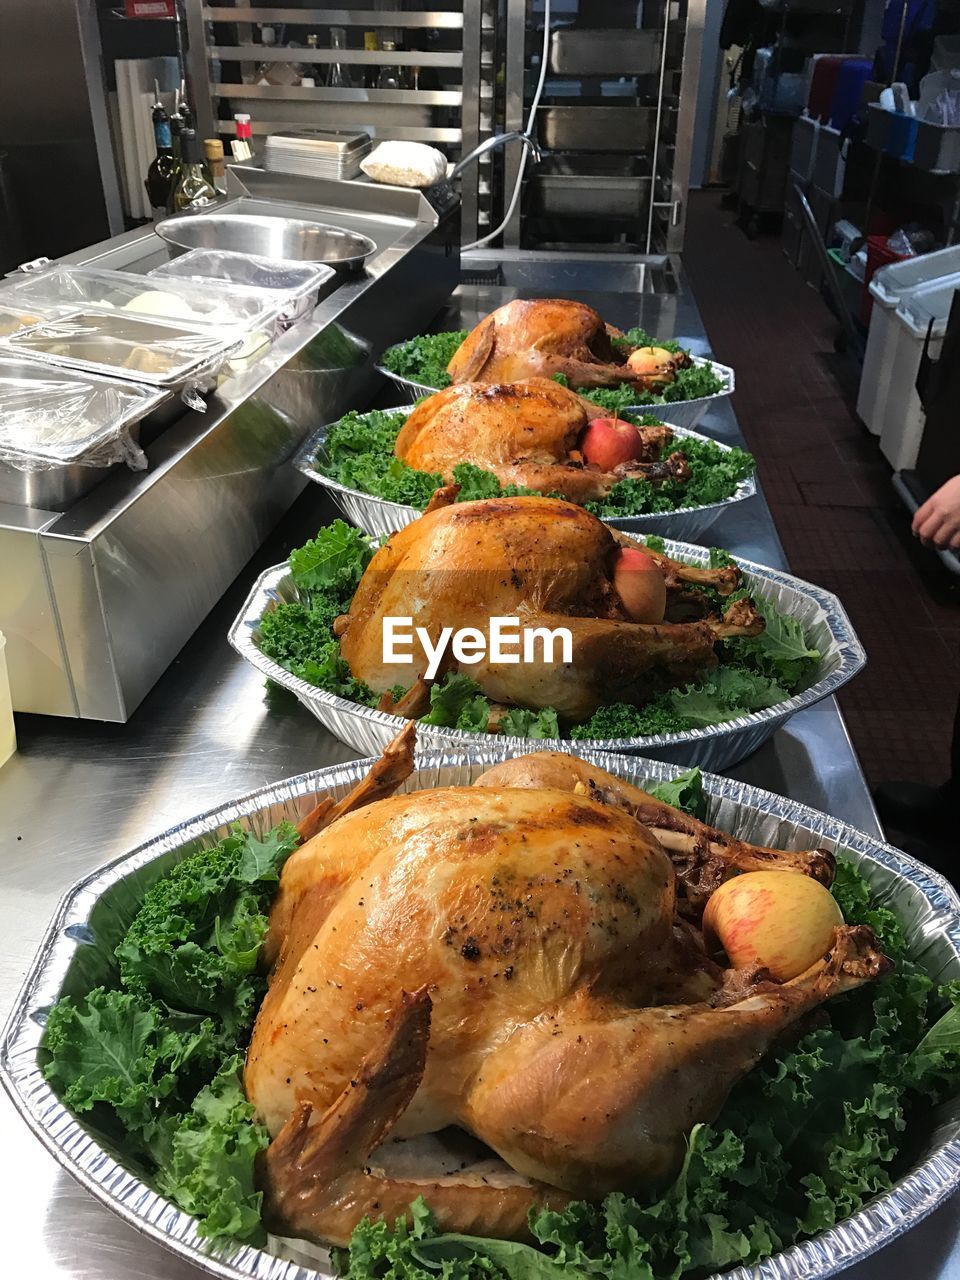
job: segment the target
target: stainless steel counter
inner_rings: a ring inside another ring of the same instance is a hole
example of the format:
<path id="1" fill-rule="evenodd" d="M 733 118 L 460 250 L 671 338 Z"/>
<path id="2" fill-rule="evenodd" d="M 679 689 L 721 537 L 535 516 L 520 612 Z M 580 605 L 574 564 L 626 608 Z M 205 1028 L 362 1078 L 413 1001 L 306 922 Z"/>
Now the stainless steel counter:
<path id="1" fill-rule="evenodd" d="M 256 573 L 279 560 L 334 514 L 321 491 L 311 485 L 129 720 L 119 725 L 23 716 L 17 720 L 21 751 L 0 773 L 0 1019 L 6 1016 L 37 942 L 64 888 L 84 873 L 174 824 L 272 780 L 350 757 L 294 700 L 268 695 L 259 677 L 233 657 L 224 636 Z M 0 1200 L 15 1253 L 6 1253 L 36 1280 L 200 1280 L 197 1270 L 134 1234 L 62 1171 L 29 1133 L 3 1094 L 0 1098 L 0 1148 L 3 1154 Z M 837 706 L 831 700 L 795 718 L 760 751 L 732 771 L 736 776 L 828 811 L 873 834 L 880 828 Z M 604 277 L 617 269 L 608 263 L 601 274 L 579 270 L 525 289 L 522 269 L 508 288 L 460 288 L 439 327 L 470 322 L 520 289 L 528 293 L 585 293 L 614 324 L 639 322 L 653 332 L 675 333 L 700 354 L 708 350 L 698 313 L 683 284 L 670 296 L 617 292 Z M 955 1201 L 883 1253 L 849 1272 L 851 1280 L 891 1280 L 907 1274 L 919 1280 L 960 1280 L 957 1208 Z M 782 567 L 785 560 L 766 503 L 759 497 L 715 527 L 711 540 L 744 556 Z M 703 431 L 732 443 L 741 439 L 733 411 L 726 405 L 704 419 Z M 624 269 L 620 284 L 644 287 Z"/>

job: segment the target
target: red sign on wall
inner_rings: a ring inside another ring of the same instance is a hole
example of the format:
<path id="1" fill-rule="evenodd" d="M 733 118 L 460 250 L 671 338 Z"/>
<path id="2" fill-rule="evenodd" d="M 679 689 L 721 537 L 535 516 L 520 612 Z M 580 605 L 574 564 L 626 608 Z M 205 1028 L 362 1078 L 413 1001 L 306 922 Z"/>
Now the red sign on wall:
<path id="1" fill-rule="evenodd" d="M 129 18 L 171 18 L 175 16 L 175 0 L 125 0 L 125 12 Z"/>

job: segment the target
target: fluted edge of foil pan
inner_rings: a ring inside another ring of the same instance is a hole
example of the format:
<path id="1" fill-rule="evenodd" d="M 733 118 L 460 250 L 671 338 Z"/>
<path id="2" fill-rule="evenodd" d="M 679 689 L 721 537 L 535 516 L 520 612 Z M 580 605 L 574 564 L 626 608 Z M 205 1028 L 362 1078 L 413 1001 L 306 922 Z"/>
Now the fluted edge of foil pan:
<path id="1" fill-rule="evenodd" d="M 842 605 L 835 595 L 787 574 L 744 560 L 737 560 L 750 585 L 772 599 L 779 608 L 800 618 L 821 653 L 821 675 L 811 686 L 776 706 L 703 728 L 644 737 L 582 740 L 584 748 L 607 752 L 644 755 L 676 763 L 718 770 L 729 767 L 753 752 L 791 716 L 833 694 L 863 668 L 867 656 Z M 406 722 L 400 718 L 325 692 L 294 675 L 264 655 L 257 644 L 260 618 L 279 603 L 295 601 L 299 597 L 286 563 L 267 570 L 258 578 L 227 636 L 235 651 L 263 674 L 294 693 L 304 706 L 335 736 L 361 754 L 378 754 Z M 470 747 L 491 736 L 463 730 L 419 725 L 420 739 L 443 747 Z M 666 554 L 703 567 L 709 563 L 708 549 L 667 539 Z M 506 735 L 492 735 L 515 750 L 562 749 L 565 740 L 534 740 Z"/>
<path id="2" fill-rule="evenodd" d="M 733 368 L 704 357 L 693 356 L 694 365 L 709 367 L 724 384 L 724 389 L 709 396 L 680 401 L 639 405 L 625 406 L 620 412 L 640 414 L 656 414 L 665 423 L 693 428 L 712 405 L 732 395 L 735 389 L 735 374 Z M 375 364 L 377 371 L 392 382 L 412 405 L 422 398 L 435 393 L 438 389 L 394 373 L 381 364 Z"/>
<path id="3" fill-rule="evenodd" d="M 300 447 L 292 463 L 305 477 L 327 489 L 346 518 L 367 533 L 376 536 L 397 531 L 423 514 L 414 507 L 384 499 L 347 486 L 317 471 L 313 464 L 319 452 L 324 449 L 330 424 L 319 429 Z M 757 495 L 757 481 L 755 472 L 740 482 L 733 496 L 718 502 L 666 512 L 648 513 L 634 516 L 604 517 L 605 523 L 622 531 L 638 534 L 669 535 L 684 541 L 698 541 L 721 515 L 737 503 Z M 710 439 L 722 450 L 729 452 L 734 447 L 689 429 L 670 423 L 679 441 L 686 437 L 702 440 Z M 410 414 L 413 405 L 383 411 Z"/>
<path id="4" fill-rule="evenodd" d="M 285 818 L 295 821 L 327 793 L 342 798 L 372 763 L 366 759 L 312 771 L 257 790 L 178 825 L 75 882 L 60 902 L 0 1037 L 0 1076 L 15 1106 L 41 1142 L 78 1181 L 133 1228 L 210 1273 L 231 1280 L 319 1280 L 333 1275 L 326 1251 L 270 1237 L 271 1252 L 250 1246 L 212 1247 L 197 1236 L 194 1219 L 169 1202 L 124 1166 L 66 1109 L 44 1079 L 37 1059 L 46 1016 L 91 940 L 93 908 L 112 891 L 143 895 L 135 877 L 161 858 L 163 871 L 197 847 L 198 840 L 220 838 L 236 820 L 260 831 Z M 819 846 L 839 850 L 860 866 L 882 902 L 898 911 L 912 952 L 937 981 L 960 977 L 960 898 L 943 877 L 904 853 L 807 806 L 741 782 L 708 774 L 704 779 L 709 821 L 754 843 L 794 848 Z M 960 1188 L 960 1097 L 943 1104 L 922 1157 L 888 1190 L 840 1224 L 752 1266 L 722 1272 L 726 1280 L 802 1280 L 833 1275 L 904 1234 Z M 470 783 L 486 768 L 523 752 L 499 742 L 465 750 L 418 752 L 415 771 L 401 790 Z M 646 786 L 675 777 L 679 767 L 636 757 L 603 754 L 564 743 L 561 749 Z"/>

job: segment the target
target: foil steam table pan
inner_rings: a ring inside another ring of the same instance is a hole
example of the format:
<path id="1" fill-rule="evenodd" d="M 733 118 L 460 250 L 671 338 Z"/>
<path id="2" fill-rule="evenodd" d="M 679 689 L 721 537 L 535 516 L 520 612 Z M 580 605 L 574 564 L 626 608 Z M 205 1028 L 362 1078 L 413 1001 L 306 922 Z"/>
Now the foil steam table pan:
<path id="1" fill-rule="evenodd" d="M 327 1251 L 301 1242 L 269 1237 L 265 1248 L 237 1245 L 214 1249 L 197 1235 L 194 1219 L 157 1193 L 93 1128 L 87 1128 L 66 1109 L 42 1075 L 41 1042 L 46 1013 L 61 994 L 79 994 L 111 978 L 111 950 L 153 882 L 200 846 L 223 836 L 234 821 L 259 832 L 284 819 L 295 821 L 325 795 L 343 797 L 364 774 L 371 761 L 357 761 L 307 773 L 267 787 L 177 826 L 75 883 L 58 907 L 0 1039 L 0 1077 L 27 1124 L 58 1161 L 99 1200 L 134 1228 L 210 1274 L 229 1280 L 319 1280 L 334 1275 Z M 857 864 L 885 905 L 893 908 L 904 923 L 910 948 L 935 980 L 960 978 L 960 900 L 951 886 L 930 868 L 833 818 L 769 792 L 729 779 L 707 775 L 708 821 L 754 843 L 787 848 L 828 847 Z M 902 1235 L 960 1189 L 960 1098 L 939 1109 L 932 1133 L 917 1145 L 914 1161 L 893 1186 L 847 1220 L 756 1265 L 725 1271 L 726 1280 L 795 1280 L 831 1276 Z M 401 789 L 470 784 L 487 767 L 519 753 L 511 746 L 490 744 L 456 751 L 419 753 L 414 773 Z M 676 765 L 580 750 L 574 753 L 644 787 L 676 776 Z"/>
<path id="2" fill-rule="evenodd" d="M 318 471 L 314 464 L 318 457 L 323 458 L 328 426 L 324 426 L 308 439 L 294 458 L 294 464 L 308 479 L 327 488 L 333 500 L 349 521 L 372 536 L 396 532 L 423 514 L 412 506 L 397 503 L 348 487 Z M 634 534 L 668 535 L 684 541 L 700 541 L 718 518 L 734 504 L 755 495 L 757 490 L 756 477 L 752 475 L 742 480 L 731 497 L 719 502 L 667 512 L 604 518 L 610 526 Z M 669 424 L 674 427 L 677 446 L 681 449 L 684 436 L 703 441 L 708 438 L 690 429 Z M 411 405 L 386 412 L 410 413 L 415 406 Z M 731 446 L 713 440 L 723 451 L 730 451 Z"/>
<path id="3" fill-rule="evenodd" d="M 621 412 L 639 414 L 654 414 L 664 422 L 692 429 L 713 405 L 731 395 L 735 389 L 735 375 L 733 369 L 704 357 L 692 357 L 693 363 L 698 366 L 711 368 L 714 373 L 724 384 L 723 389 L 710 396 L 674 402 L 624 406 Z M 394 383 L 412 405 L 427 395 L 435 393 L 438 389 L 393 373 L 381 364 L 376 364 L 377 370 Z"/>
<path id="4" fill-rule="evenodd" d="M 780 704 L 711 726 L 666 734 L 627 738 L 585 740 L 583 745 L 591 750 L 642 755 L 681 764 L 719 770 L 730 767 L 756 750 L 794 714 L 833 694 L 863 668 L 867 657 L 839 600 L 834 595 L 794 577 L 745 560 L 738 560 L 748 587 L 770 599 L 781 610 L 801 620 L 810 639 L 822 655 L 819 676 L 813 684 Z M 298 601 L 299 594 L 285 563 L 262 573 L 229 632 L 229 642 L 238 654 L 268 677 L 293 692 L 306 708 L 335 736 L 361 754 L 378 754 L 403 726 L 405 720 L 324 691 L 293 675 L 263 654 L 259 646 L 260 619 L 279 604 Z M 490 735 L 421 724 L 417 729 L 422 743 L 466 750 L 490 739 Z M 495 740 L 507 744 L 515 751 L 574 749 L 580 744 L 495 735 Z M 667 540 L 666 554 L 698 566 L 708 566 L 710 553 L 705 548 Z"/>

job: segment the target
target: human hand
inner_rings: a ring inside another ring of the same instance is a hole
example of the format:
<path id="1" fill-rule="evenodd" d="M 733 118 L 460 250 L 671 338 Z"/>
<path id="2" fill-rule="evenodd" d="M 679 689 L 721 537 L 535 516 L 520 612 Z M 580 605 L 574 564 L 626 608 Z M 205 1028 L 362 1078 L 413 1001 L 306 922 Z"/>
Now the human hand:
<path id="1" fill-rule="evenodd" d="M 944 483 L 915 513 L 912 524 L 913 531 L 923 544 L 941 549 L 960 549 L 960 474 Z"/>

